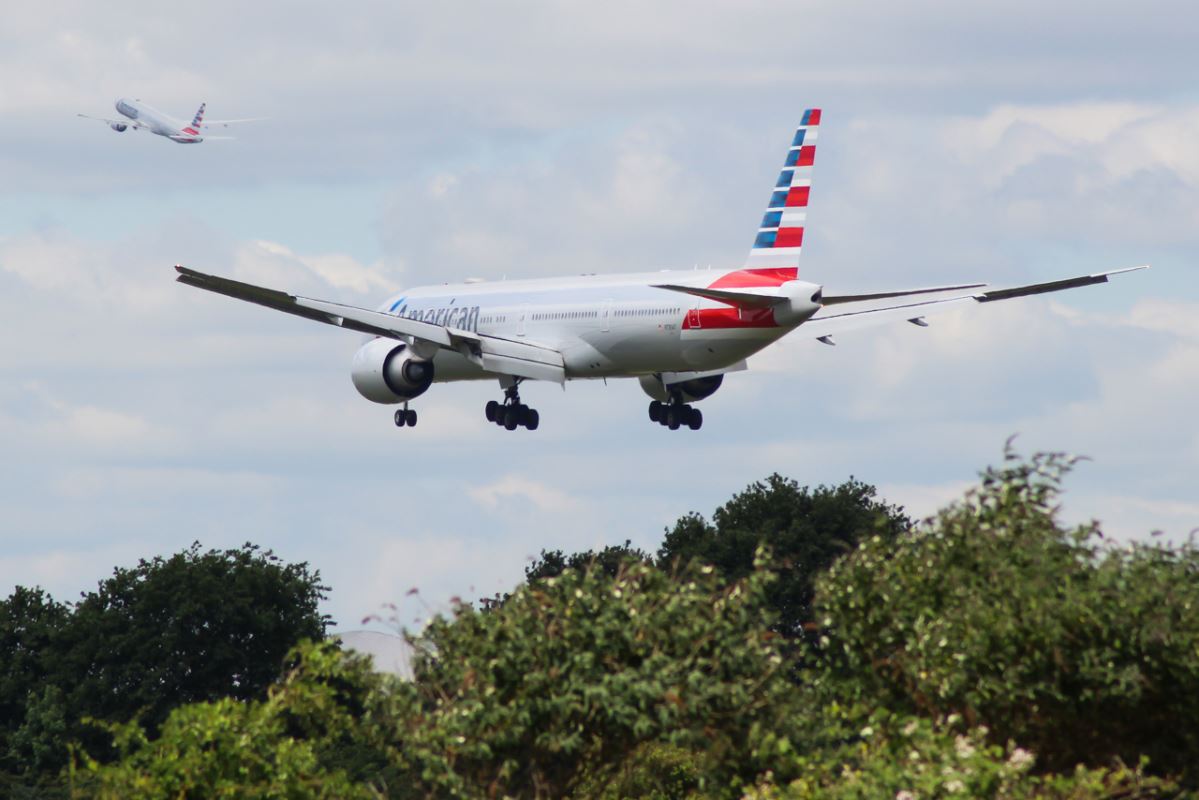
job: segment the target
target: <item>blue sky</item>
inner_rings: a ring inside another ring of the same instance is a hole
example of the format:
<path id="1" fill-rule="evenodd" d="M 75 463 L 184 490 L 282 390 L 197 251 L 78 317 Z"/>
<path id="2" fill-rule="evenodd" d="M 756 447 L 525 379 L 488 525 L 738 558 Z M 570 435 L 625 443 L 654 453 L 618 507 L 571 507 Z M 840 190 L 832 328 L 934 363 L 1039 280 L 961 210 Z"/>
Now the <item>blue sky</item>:
<path id="1" fill-rule="evenodd" d="M 68 600 L 120 565 L 199 542 L 216 548 L 252 541 L 318 567 L 333 589 L 328 609 L 346 629 L 393 601 L 406 617 L 511 587 L 540 548 L 578 549 L 626 540 L 653 548 L 678 515 L 714 506 L 773 470 L 814 485 L 856 477 L 877 485 L 885 498 L 924 515 L 961 491 L 1014 433 L 1021 450 L 1060 449 L 1092 455 L 1071 480 L 1064 513 L 1075 522 L 1097 517 L 1116 540 L 1163 530 L 1177 540 L 1198 526 L 1199 279 L 1192 263 L 1199 240 L 1199 103 L 1190 4 L 755 2 L 425 4 L 363 1 L 349 11 L 322 4 L 213 2 L 198 5 L 50 3 L 10 8 L 0 35 L 0 449 L 0 588 L 37 583 Z M 356 337 L 174 285 L 173 263 L 366 306 L 403 286 L 451 280 L 741 264 L 798 115 L 813 104 L 825 108 L 802 272 L 835 292 L 979 279 L 1005 285 L 1151 262 L 1154 268 L 1101 287 L 938 318 L 927 331 L 905 325 L 843 336 L 836 348 L 785 339 L 704 403 L 705 427 L 698 435 L 652 427 L 635 382 L 529 386 L 524 396 L 543 413 L 537 434 L 509 434 L 485 423 L 481 406 L 498 393 L 492 384 L 437 386 L 419 401 L 420 427 L 397 432 L 386 410 L 358 398 L 347 377 Z M 187 147 L 77 119 L 75 113 L 108 114 L 116 96 L 135 96 L 182 117 L 206 100 L 211 118 L 268 115 L 230 140 Z"/>

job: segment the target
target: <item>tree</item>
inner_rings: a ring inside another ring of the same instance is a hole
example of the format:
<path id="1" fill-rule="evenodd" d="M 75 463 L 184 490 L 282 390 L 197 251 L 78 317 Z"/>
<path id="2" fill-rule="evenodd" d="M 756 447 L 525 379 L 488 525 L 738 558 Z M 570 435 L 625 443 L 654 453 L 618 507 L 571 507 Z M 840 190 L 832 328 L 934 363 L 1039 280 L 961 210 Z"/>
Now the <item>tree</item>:
<path id="1" fill-rule="evenodd" d="M 899 506 L 891 506 L 876 498 L 876 488 L 852 478 L 836 487 L 801 488 L 796 482 L 774 473 L 763 482 L 755 482 L 715 511 L 711 524 L 696 512 L 683 517 L 667 532 L 658 556 L 660 566 L 695 559 L 713 565 L 726 580 L 739 580 L 752 572 L 755 550 L 764 544 L 771 549 L 780 578 L 768 590 L 769 599 L 778 616 L 777 631 L 793 638 L 813 619 L 811 609 L 814 579 L 838 558 L 854 549 L 861 540 L 876 535 L 889 542 L 911 527 L 911 521 Z"/>
<path id="2" fill-rule="evenodd" d="M 582 570 L 595 566 L 610 576 L 614 576 L 631 561 L 646 563 L 652 563 L 651 557 L 643 551 L 632 547 L 630 540 L 626 540 L 623 545 L 608 545 L 597 553 L 590 550 L 579 552 L 566 556 L 561 550 L 541 551 L 539 558 L 525 569 L 525 581 L 540 580 L 551 577 L 556 577 L 567 569 Z"/>
<path id="3" fill-rule="evenodd" d="M 35 768 L 40 761 L 28 748 L 28 735 L 19 738 L 18 734 L 27 723 L 27 707 L 34 698 L 41 700 L 45 690 L 45 680 L 53 662 L 50 645 L 69 617 L 69 609 L 38 588 L 31 589 L 18 586 L 7 599 L 0 601 L 0 772 L 16 774 Z M 61 764 L 61 751 L 57 758 Z"/>
<path id="4" fill-rule="evenodd" d="M 891 542 L 874 536 L 817 580 L 816 609 L 823 627 L 821 678 L 830 696 L 936 719 L 956 715 L 971 723 L 988 725 L 994 742 L 1014 741 L 1036 753 L 1039 769 L 1070 769 L 1077 763 L 1101 766 L 1118 759 L 1133 766 L 1146 755 L 1155 774 L 1190 771 L 1189 780 L 1198 784 L 1199 713 L 1199 549 L 1192 542 L 1177 548 L 1139 542 L 1125 547 L 1104 547 L 1097 524 L 1067 530 L 1056 519 L 1060 481 L 1074 461 L 1058 454 L 1040 454 L 1026 461 L 1009 452 L 1004 466 L 985 471 L 980 486 L 919 530 Z"/>
<path id="5" fill-rule="evenodd" d="M 0 606 L 0 699 L 5 765 L 11 772 L 55 773 L 66 761 L 68 740 L 77 739 L 100 754 L 107 752 L 108 737 L 96 727 L 82 723 L 84 718 L 121 722 L 139 716 L 153 732 L 173 708 L 192 702 L 228 697 L 242 699 L 262 697 L 281 671 L 285 654 L 301 640 L 323 638 L 330 620 L 317 609 L 327 590 L 305 564 L 284 564 L 272 553 L 248 544 L 239 549 L 202 551 L 196 543 L 182 553 L 141 561 L 132 569 L 120 568 L 72 607 L 56 604 L 40 591 L 20 589 Z"/>
<path id="6" fill-rule="evenodd" d="M 346 768 L 339 757 L 348 740 L 359 753 L 372 754 L 371 720 L 364 715 L 365 703 L 386 703 L 388 678 L 372 673 L 366 658 L 343 653 L 330 644 L 307 644 L 297 649 L 291 669 L 263 700 L 241 701 L 229 697 L 181 706 L 171 712 L 152 741 L 144 727 L 135 722 L 110 725 L 120 758 L 108 765 L 84 754 L 72 775 L 73 795 L 118 800 L 129 797 L 190 797 L 380 798 L 387 766 L 381 755 L 355 770 Z"/>

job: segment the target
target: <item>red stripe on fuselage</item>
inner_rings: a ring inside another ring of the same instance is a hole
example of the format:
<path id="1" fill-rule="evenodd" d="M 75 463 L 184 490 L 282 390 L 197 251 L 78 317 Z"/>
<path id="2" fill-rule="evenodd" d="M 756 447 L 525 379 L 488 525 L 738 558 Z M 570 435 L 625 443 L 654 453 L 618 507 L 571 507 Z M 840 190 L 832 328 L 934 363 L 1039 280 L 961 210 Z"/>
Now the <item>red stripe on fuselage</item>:
<path id="1" fill-rule="evenodd" d="M 777 327 L 772 309 L 739 309 L 731 307 L 719 308 L 701 309 L 689 313 L 684 319 L 683 330 L 700 329 L 726 329 L 771 328 Z M 698 325 L 693 324 L 693 316 L 698 313 Z"/>

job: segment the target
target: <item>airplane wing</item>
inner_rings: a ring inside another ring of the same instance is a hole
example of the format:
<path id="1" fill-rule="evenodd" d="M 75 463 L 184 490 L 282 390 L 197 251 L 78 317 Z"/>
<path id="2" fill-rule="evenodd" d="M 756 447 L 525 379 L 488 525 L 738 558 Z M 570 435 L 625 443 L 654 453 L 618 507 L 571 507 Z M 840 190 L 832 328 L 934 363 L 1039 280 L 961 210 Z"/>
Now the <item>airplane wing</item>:
<path id="1" fill-rule="evenodd" d="M 225 127 L 234 124 L 257 121 L 262 121 L 270 118 L 260 117 L 258 118 L 247 118 L 223 120 L 208 120 L 202 123 L 200 127 L 204 129 L 215 127 Z"/>
<path id="2" fill-rule="evenodd" d="M 927 325 L 923 318 L 932 314 L 947 312 L 959 307 L 1048 293 L 1108 282 L 1110 276 L 1145 269 L 1149 266 L 1143 265 L 1082 276 L 1009 288 L 995 289 L 964 295 L 856 310 L 850 310 L 827 313 L 823 310 L 800 326 L 800 331 L 814 336 L 827 344 L 833 344 L 831 337 L 836 333 L 905 320 L 922 327 Z M 864 302 L 880 298 L 904 296 L 934 290 L 920 290 L 920 292 L 895 292 L 837 296 L 836 303 Z"/>
<path id="3" fill-rule="evenodd" d="M 128 118 L 112 119 L 92 116 L 79 113 L 77 117 L 105 122 L 110 125 L 123 125 L 133 129 L 145 128 L 146 126 L 139 122 Z"/>
<path id="4" fill-rule="evenodd" d="M 285 292 L 206 274 L 176 264 L 178 282 L 316 321 L 363 333 L 405 341 L 411 345 L 420 342 L 457 352 L 487 371 L 533 379 L 563 383 L 565 379 L 563 355 L 555 349 L 521 341 L 515 341 L 342 304 L 297 296 Z"/>

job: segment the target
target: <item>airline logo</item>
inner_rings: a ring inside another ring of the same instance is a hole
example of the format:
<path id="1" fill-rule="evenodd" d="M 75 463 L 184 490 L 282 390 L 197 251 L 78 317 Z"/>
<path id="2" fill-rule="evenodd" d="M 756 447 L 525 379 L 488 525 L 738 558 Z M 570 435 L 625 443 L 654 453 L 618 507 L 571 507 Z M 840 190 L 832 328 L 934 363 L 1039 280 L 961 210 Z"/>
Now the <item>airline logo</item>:
<path id="1" fill-rule="evenodd" d="M 809 109 L 804 112 L 801 124 L 796 131 L 758 232 L 746 263 L 747 268 L 794 269 L 791 279 L 797 276 L 799 255 L 802 245 L 811 185 L 811 173 L 815 157 L 815 144 L 821 117 L 821 109 Z"/>
<path id="2" fill-rule="evenodd" d="M 194 117 L 191 124 L 192 128 L 198 128 L 201 126 L 206 107 L 206 103 L 202 103 Z M 184 129 L 191 133 L 195 133 L 195 131 L 188 129 Z"/>

